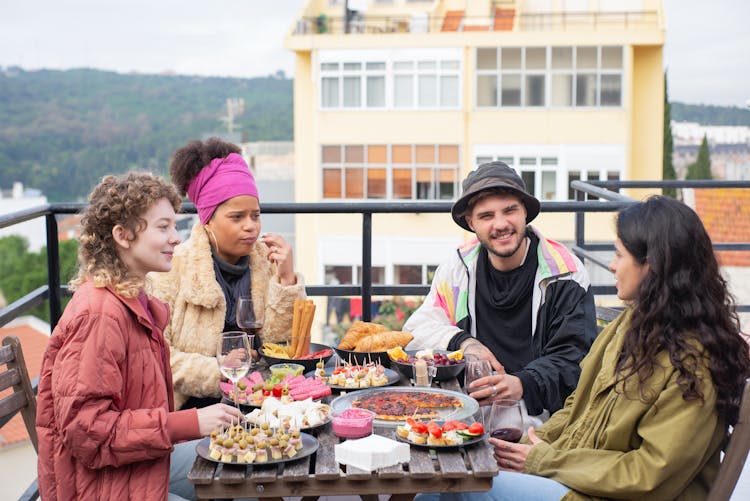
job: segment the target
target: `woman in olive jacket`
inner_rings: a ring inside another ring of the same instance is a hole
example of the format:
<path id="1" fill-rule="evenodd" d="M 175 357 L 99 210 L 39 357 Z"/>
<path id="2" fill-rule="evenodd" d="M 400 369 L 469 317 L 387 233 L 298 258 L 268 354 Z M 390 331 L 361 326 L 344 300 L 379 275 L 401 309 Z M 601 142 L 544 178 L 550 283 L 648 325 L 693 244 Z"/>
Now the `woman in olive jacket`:
<path id="1" fill-rule="evenodd" d="M 717 263 L 710 239 L 697 215 L 684 204 L 666 197 L 656 196 L 622 210 L 617 219 L 616 254 L 609 268 L 615 275 L 618 296 L 628 308 L 600 334 L 583 362 L 579 385 L 559 411 L 537 431 L 530 427 L 524 443 L 516 444 L 491 438 L 500 472 L 490 492 L 458 496 L 467 499 L 490 499 L 559 500 L 611 498 L 621 499 L 682 500 L 705 499 L 718 471 L 720 447 L 728 426 L 736 422 L 744 381 L 750 374 L 749 348 L 739 333 L 739 323 Z"/>

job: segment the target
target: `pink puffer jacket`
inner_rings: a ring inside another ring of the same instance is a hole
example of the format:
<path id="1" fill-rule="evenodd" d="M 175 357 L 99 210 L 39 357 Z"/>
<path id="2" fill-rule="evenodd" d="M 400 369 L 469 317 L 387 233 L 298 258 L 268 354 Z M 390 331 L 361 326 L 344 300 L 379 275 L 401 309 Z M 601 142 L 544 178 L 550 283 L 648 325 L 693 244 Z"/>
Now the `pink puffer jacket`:
<path id="1" fill-rule="evenodd" d="M 41 498 L 46 501 L 82 499 L 124 499 L 155 500 L 167 498 L 169 479 L 169 459 L 173 443 L 199 437 L 196 409 L 173 413 L 172 379 L 169 363 L 169 350 L 161 333 L 168 320 L 168 306 L 155 299 L 148 299 L 153 323 L 137 298 L 125 299 L 107 288 L 96 288 L 87 282 L 77 290 L 53 333 L 43 361 L 39 384 L 37 420 L 36 424 L 39 441 L 38 475 Z"/>

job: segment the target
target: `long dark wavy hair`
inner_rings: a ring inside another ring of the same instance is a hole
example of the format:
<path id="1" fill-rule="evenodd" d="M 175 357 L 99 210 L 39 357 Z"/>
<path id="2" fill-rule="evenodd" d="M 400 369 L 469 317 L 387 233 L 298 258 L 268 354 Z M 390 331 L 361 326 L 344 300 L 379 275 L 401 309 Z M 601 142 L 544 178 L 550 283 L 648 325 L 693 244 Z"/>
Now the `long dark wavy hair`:
<path id="1" fill-rule="evenodd" d="M 678 383 L 685 400 L 703 399 L 703 387 L 696 370 L 707 360 L 712 380 L 717 392 L 717 411 L 729 425 L 736 422 L 745 380 L 750 374 L 750 358 L 747 344 L 740 334 L 739 321 L 725 280 L 721 276 L 710 238 L 696 213 L 684 204 L 668 197 L 652 196 L 647 201 L 630 206 L 620 212 L 617 221 L 617 236 L 639 264 L 649 264 L 649 271 L 642 281 L 632 306 L 631 324 L 625 338 L 616 371 L 621 381 L 636 375 L 641 398 L 645 398 L 645 381 L 654 373 L 657 354 L 666 350 L 673 365 L 679 372 Z"/>

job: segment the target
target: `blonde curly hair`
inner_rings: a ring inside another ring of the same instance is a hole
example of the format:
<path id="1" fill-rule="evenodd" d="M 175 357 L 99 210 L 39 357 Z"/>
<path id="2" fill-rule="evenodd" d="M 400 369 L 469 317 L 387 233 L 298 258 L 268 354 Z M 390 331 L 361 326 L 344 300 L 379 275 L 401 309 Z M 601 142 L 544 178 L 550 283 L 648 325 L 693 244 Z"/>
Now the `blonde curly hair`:
<path id="1" fill-rule="evenodd" d="M 145 284 L 143 278 L 132 275 L 118 254 L 112 231 L 116 224 L 128 229 L 134 241 L 138 234 L 146 228 L 147 223 L 142 217 L 154 203 L 165 198 L 177 212 L 180 207 L 181 199 L 173 185 L 149 173 L 139 172 L 132 172 L 119 176 L 106 176 L 94 189 L 89 198 L 89 204 L 83 213 L 81 221 L 82 230 L 78 253 L 79 271 L 70 283 L 70 288 L 74 290 L 86 281 L 91 281 L 95 287 L 111 286 L 122 297 L 136 297 Z"/>

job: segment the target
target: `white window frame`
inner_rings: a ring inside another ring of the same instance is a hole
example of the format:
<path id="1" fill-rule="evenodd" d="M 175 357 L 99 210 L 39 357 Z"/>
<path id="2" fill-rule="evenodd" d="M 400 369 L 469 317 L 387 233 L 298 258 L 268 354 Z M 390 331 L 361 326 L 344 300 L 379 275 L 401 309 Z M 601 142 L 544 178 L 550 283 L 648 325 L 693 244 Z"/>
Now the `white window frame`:
<path id="1" fill-rule="evenodd" d="M 322 50 L 317 52 L 314 65 L 315 77 L 319 90 L 317 99 L 319 111 L 345 111 L 420 110 L 459 111 L 463 105 L 463 62 L 461 49 L 453 48 L 439 49 L 407 49 L 354 51 L 348 50 Z M 367 76 L 383 76 L 385 80 L 385 94 L 384 106 L 368 106 L 367 101 Z M 412 105 L 395 107 L 395 76 L 412 75 Z M 360 76 L 360 106 L 343 106 L 343 79 L 348 76 Z M 430 76 L 435 78 L 435 105 L 420 106 L 419 76 Z M 339 98 L 336 106 L 324 106 L 322 78 L 333 78 L 338 80 Z M 455 105 L 441 105 L 441 82 L 444 77 L 455 77 L 457 81 L 455 100 Z M 412 70 L 395 69 L 396 63 L 412 62 Z M 367 68 L 368 63 L 385 63 L 383 70 L 372 70 Z M 344 64 L 361 63 L 361 70 L 344 70 Z M 324 70 L 323 66 L 332 63 L 338 63 L 338 70 Z M 434 69 L 419 69 L 420 63 L 433 63 Z"/>
<path id="2" fill-rule="evenodd" d="M 617 174 L 621 180 L 625 180 L 625 146 L 613 144 L 563 145 L 528 144 L 511 146 L 501 145 L 474 145 L 472 152 L 474 165 L 497 160 L 505 162 L 520 175 L 524 171 L 534 173 L 535 197 L 542 201 L 546 200 L 542 197 L 542 171 L 556 171 L 556 191 L 554 201 L 568 201 L 568 178 L 571 172 L 578 172 L 583 180 L 593 179 L 606 180 L 610 174 Z M 542 165 L 545 158 L 557 158 L 557 166 Z M 521 165 L 521 158 L 535 158 L 534 165 Z"/>
<path id="3" fill-rule="evenodd" d="M 534 69 L 528 68 L 527 59 L 527 50 L 540 48 L 535 46 L 523 47 L 476 47 L 473 52 L 475 72 L 473 76 L 474 106 L 475 110 L 493 110 L 503 108 L 515 109 L 520 108 L 538 109 L 543 108 L 572 108 L 587 109 L 598 108 L 615 109 L 624 107 L 624 91 L 623 87 L 625 66 L 624 46 L 608 45 L 566 46 L 545 46 L 545 69 Z M 567 75 L 572 77 L 570 105 L 553 105 L 552 100 L 552 78 L 557 75 Z M 602 76 L 619 76 L 620 100 L 619 104 L 601 105 L 601 82 Z M 526 104 L 527 96 L 527 78 L 534 75 L 545 75 L 544 103 L 540 106 Z M 594 101 L 592 105 L 576 105 L 578 75 L 594 74 Z M 479 105 L 479 76 L 494 76 L 497 83 L 496 105 Z M 519 75 L 520 81 L 520 99 L 519 104 L 504 104 L 502 97 L 503 80 L 507 77 Z M 552 48 L 572 48 L 572 67 L 568 69 L 552 68 Z M 577 59 L 578 49 L 584 47 L 594 47 L 596 51 L 596 63 L 594 69 L 584 69 L 578 68 Z M 621 54 L 621 68 L 603 68 L 602 61 L 602 51 L 604 47 L 619 47 Z M 521 69 L 508 69 L 503 67 L 502 49 L 521 49 Z M 478 53 L 480 49 L 495 49 L 496 69 L 478 69 Z"/>

